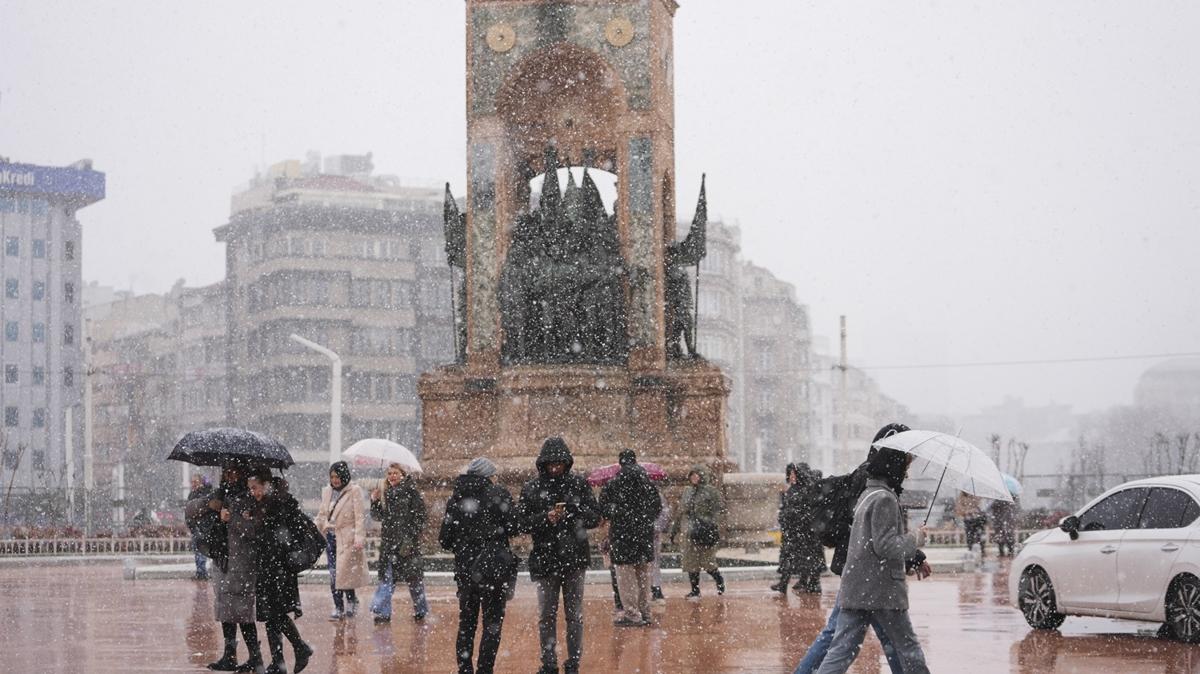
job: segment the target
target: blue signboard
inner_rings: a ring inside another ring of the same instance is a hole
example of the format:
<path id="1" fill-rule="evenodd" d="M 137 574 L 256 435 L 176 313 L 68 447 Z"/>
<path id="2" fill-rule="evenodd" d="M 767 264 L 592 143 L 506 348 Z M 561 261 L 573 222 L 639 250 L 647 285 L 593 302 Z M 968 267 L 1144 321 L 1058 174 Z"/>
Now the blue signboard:
<path id="1" fill-rule="evenodd" d="M 0 192 L 14 192 L 54 196 L 88 204 L 104 199 L 106 183 L 105 174 L 94 170 L 68 167 L 46 167 L 27 164 L 0 162 Z"/>

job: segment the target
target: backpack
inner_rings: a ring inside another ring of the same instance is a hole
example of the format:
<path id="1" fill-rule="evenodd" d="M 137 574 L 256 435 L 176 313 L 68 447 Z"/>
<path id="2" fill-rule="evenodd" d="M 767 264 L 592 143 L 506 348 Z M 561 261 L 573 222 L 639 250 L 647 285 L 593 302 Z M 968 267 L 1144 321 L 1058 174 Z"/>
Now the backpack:
<path id="1" fill-rule="evenodd" d="M 290 538 L 287 556 L 287 570 L 292 573 L 299 573 L 311 569 L 325 552 L 326 548 L 326 539 L 320 532 L 311 518 L 302 513 L 298 513 L 292 519 L 289 529 Z"/>
<path id="2" fill-rule="evenodd" d="M 859 494 L 854 488 L 854 472 L 844 475 L 822 478 L 817 484 L 819 496 L 814 510 L 813 529 L 824 547 L 834 548 L 849 539 L 854 516 L 854 508 Z"/>

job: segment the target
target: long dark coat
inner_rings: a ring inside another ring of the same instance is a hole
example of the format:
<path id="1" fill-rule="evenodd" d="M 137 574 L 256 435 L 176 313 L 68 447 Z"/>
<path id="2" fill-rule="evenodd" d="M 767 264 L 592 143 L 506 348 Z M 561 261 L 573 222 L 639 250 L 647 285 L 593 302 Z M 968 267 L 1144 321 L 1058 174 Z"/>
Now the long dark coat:
<path id="1" fill-rule="evenodd" d="M 533 546 L 529 560 L 529 570 L 532 578 L 560 577 L 588 568 L 590 561 L 590 548 L 587 530 L 597 527 L 601 519 L 600 509 L 592 490 L 584 478 L 571 472 L 573 458 L 565 445 L 560 446 L 544 445 L 536 463 L 540 475 L 524 484 L 518 506 L 518 516 L 522 532 L 531 534 Z M 566 503 L 566 516 L 556 524 L 550 523 L 547 514 L 557 503 Z M 555 462 L 566 463 L 566 471 L 558 477 L 551 477 L 546 471 L 546 465 Z"/>
<path id="2" fill-rule="evenodd" d="M 510 551 L 509 538 L 519 533 L 515 507 L 507 489 L 492 483 L 489 479 L 476 475 L 462 474 L 455 479 L 453 491 L 447 503 L 439 534 L 439 542 L 442 548 L 454 554 L 455 582 L 461 587 L 473 582 L 471 578 L 471 570 L 480 554 L 489 549 L 498 546 L 502 550 Z"/>
<path id="3" fill-rule="evenodd" d="M 381 523 L 380 559 L 392 559 L 394 577 L 406 581 L 420 578 L 423 572 L 419 547 L 420 536 L 427 523 L 427 512 L 426 505 L 411 477 L 405 477 L 401 482 L 384 490 L 380 500 L 371 500 L 371 515 Z M 379 572 L 381 582 L 384 578 L 384 568 L 381 563 Z"/>
<path id="4" fill-rule="evenodd" d="M 297 574 L 287 569 L 287 558 L 292 538 L 302 532 L 306 515 L 302 512 L 296 499 L 286 492 L 275 491 L 257 504 L 258 527 L 255 542 L 255 599 L 257 620 L 265 622 L 291 614 L 301 615 L 297 578 Z"/>
<path id="5" fill-rule="evenodd" d="M 643 469 L 635 463 L 622 467 L 619 473 L 602 488 L 599 500 L 599 504 L 604 517 L 609 520 L 610 556 L 613 564 L 620 565 L 646 563 L 653 561 L 655 556 L 654 545 L 655 522 L 663 507 L 658 492 Z"/>
<path id="6" fill-rule="evenodd" d="M 823 549 L 818 536 L 813 528 L 815 512 L 819 502 L 820 496 L 812 475 L 803 475 L 782 494 L 778 520 L 782 536 L 779 560 L 779 570 L 780 574 L 805 576 L 822 571 L 825 567 Z"/>
<path id="7" fill-rule="evenodd" d="M 242 486 L 234 488 L 224 486 L 214 493 L 213 497 L 222 501 L 224 508 L 230 510 L 231 518 L 227 525 L 228 553 L 224 564 L 216 564 L 212 572 L 214 595 L 214 618 L 220 622 L 249 623 L 255 622 L 255 584 L 255 541 L 257 537 L 257 527 L 255 521 L 244 517 L 243 513 L 253 511 L 252 499 Z"/>

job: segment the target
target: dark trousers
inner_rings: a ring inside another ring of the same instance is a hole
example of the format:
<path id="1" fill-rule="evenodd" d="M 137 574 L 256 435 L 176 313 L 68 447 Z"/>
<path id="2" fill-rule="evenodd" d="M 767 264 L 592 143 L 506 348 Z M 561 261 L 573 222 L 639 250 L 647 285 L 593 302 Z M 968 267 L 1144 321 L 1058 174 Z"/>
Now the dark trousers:
<path id="1" fill-rule="evenodd" d="M 586 569 L 580 569 L 561 576 L 549 576 L 536 579 L 537 593 L 539 605 L 539 636 L 543 672 L 558 672 L 557 649 L 557 617 L 560 595 L 565 614 L 567 650 L 567 657 L 563 664 L 563 671 L 567 674 L 578 674 L 583 645 L 583 598 Z"/>
<path id="2" fill-rule="evenodd" d="M 330 587 L 335 607 L 338 612 L 345 612 L 344 599 L 348 599 L 352 602 L 357 602 L 357 598 L 355 590 L 351 589 L 347 590 L 340 590 L 336 589 L 336 564 L 337 544 L 335 535 L 331 532 L 326 534 L 327 550 L 327 560 L 329 572 L 330 583 Z"/>
<path id="3" fill-rule="evenodd" d="M 468 581 L 459 581 L 457 594 L 459 602 L 459 624 L 456 645 L 458 674 L 492 674 L 499 646 L 507 599 L 504 589 L 478 586 Z M 472 661 L 476 629 L 482 613 L 483 634 L 480 640 L 477 665 L 473 668 Z"/>
<path id="4" fill-rule="evenodd" d="M 986 543 L 985 532 L 987 521 L 986 517 L 979 516 L 979 517 L 964 518 L 964 525 L 966 537 L 966 543 L 968 548 L 977 543 L 980 545 L 980 550 L 982 555 L 986 555 Z"/>

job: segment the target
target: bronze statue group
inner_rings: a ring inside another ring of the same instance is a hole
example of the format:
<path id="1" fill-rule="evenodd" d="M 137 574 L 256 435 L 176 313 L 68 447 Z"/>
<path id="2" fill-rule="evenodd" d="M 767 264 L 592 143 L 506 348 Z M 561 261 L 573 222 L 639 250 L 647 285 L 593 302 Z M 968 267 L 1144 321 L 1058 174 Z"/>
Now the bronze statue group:
<path id="1" fill-rule="evenodd" d="M 701 574 L 710 574 L 720 595 L 726 586 L 716 559 L 723 504 L 706 467 L 693 467 L 673 518 L 668 513 L 664 496 L 630 449 L 620 452 L 617 471 L 602 484 L 598 499 L 586 477 L 572 470 L 574 459 L 565 441 L 554 436 L 543 443 L 535 462 L 537 475 L 524 484 L 516 500 L 497 480 L 497 467 L 484 456 L 472 460 L 455 480 L 438 533 L 439 546 L 452 554 L 459 611 L 456 657 L 459 674 L 492 673 L 500 644 L 507 602 L 514 596 L 521 560 L 509 542 L 514 536 L 531 536 L 527 567 L 538 597 L 539 674 L 578 674 L 583 652 L 583 599 L 586 574 L 592 562 L 588 530 L 607 527 L 601 548 L 614 576 L 614 626 L 635 629 L 654 625 L 651 603 L 662 598 L 659 564 L 664 535 L 681 547 L 681 568 L 690 581 L 689 599 L 699 599 Z M 394 584 L 403 580 L 408 587 L 415 620 L 423 620 L 430 610 L 424 587 L 420 542 L 428 511 L 413 478 L 399 464 L 391 464 L 381 485 L 365 494 L 344 461 L 332 464 L 315 523 L 304 514 L 283 479 L 260 467 L 226 465 L 218 487 L 187 502 L 187 515 L 205 555 L 213 559 L 214 610 L 224 638 L 223 654 L 208 667 L 217 671 L 287 673 L 283 641 L 291 642 L 294 672 L 303 671 L 314 653 L 293 622 L 302 614 L 296 575 L 312 567 L 320 555 L 327 555 L 334 620 L 354 619 L 359 609 L 358 589 L 368 584 L 365 506 L 381 526 L 377 588 L 369 607 L 377 624 L 391 621 Z M 922 578 L 930 572 L 921 550 L 926 532 L 905 533 L 897 499 L 910 456 L 891 449 L 871 449 L 866 461 L 850 474 L 825 478 L 803 464 L 790 465 L 780 503 L 780 579 L 771 589 L 784 594 L 794 576 L 796 592 L 819 593 L 825 546 L 835 548 L 830 570 L 843 580 L 826 625 L 795 670 L 796 674 L 844 672 L 854 660 L 868 626 L 878 634 L 892 672 L 919 674 L 928 670 L 908 617 L 906 574 Z M 557 623 L 560 605 L 565 617 L 565 658 L 559 662 Z M 262 658 L 255 622 L 264 622 L 270 654 L 269 665 Z M 902 424 L 888 424 L 875 439 L 907 429 Z M 245 661 L 237 661 L 238 631 L 249 653 Z"/>

